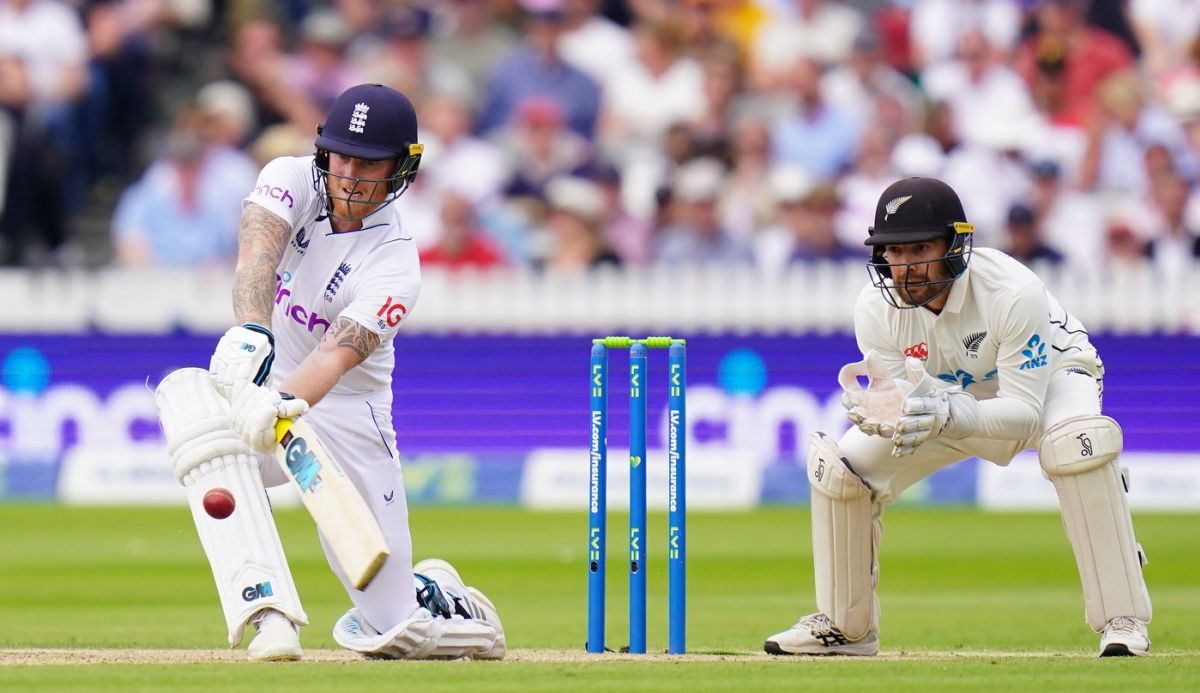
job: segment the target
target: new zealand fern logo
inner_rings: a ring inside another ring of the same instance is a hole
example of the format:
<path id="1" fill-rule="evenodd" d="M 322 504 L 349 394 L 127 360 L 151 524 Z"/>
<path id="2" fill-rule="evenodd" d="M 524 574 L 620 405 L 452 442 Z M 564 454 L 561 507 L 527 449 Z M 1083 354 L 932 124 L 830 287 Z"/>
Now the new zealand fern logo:
<path id="1" fill-rule="evenodd" d="M 963 339 L 963 343 L 969 357 L 978 358 L 978 351 L 988 332 L 985 331 L 969 334 Z"/>
<path id="2" fill-rule="evenodd" d="M 913 198 L 909 195 L 895 198 L 885 204 L 885 215 L 884 220 L 886 221 L 889 216 L 896 213 L 903 204 Z"/>
<path id="3" fill-rule="evenodd" d="M 1020 370 L 1027 370 L 1037 368 L 1046 365 L 1049 357 L 1044 353 L 1045 349 L 1045 345 L 1041 340 L 1039 335 L 1034 334 L 1027 343 L 1026 348 L 1021 353 L 1025 357 L 1026 361 L 1021 364 Z"/>

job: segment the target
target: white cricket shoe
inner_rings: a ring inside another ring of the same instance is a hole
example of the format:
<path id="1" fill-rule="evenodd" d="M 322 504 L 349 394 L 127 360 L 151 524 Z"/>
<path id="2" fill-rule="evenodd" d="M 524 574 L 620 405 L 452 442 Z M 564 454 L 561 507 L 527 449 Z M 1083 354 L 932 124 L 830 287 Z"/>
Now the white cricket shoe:
<path id="1" fill-rule="evenodd" d="M 1128 617 L 1117 617 L 1107 623 L 1102 633 L 1100 641 L 1100 657 L 1123 656 L 1141 656 L 1148 655 L 1151 643 L 1148 633 L 1147 624 L 1140 620 Z"/>
<path id="2" fill-rule="evenodd" d="M 805 616 L 789 629 L 769 637 L 764 644 L 764 649 L 767 653 L 775 655 L 808 655 L 825 656 L 830 655 L 873 656 L 879 652 L 879 644 L 877 632 L 873 630 L 860 640 L 849 641 L 827 616 L 821 613 L 816 613 Z"/>
<path id="3" fill-rule="evenodd" d="M 457 571 L 449 562 L 435 558 L 429 558 L 421 561 L 414 566 L 413 571 L 435 581 L 447 599 L 451 616 L 455 616 L 482 621 L 493 626 L 497 634 L 494 645 L 489 649 L 479 654 L 472 655 L 472 659 L 489 660 L 503 659 L 506 654 L 506 642 L 504 630 L 494 604 L 477 588 L 466 586 Z"/>
<path id="4" fill-rule="evenodd" d="M 248 659 L 255 661 L 293 661 L 300 660 L 303 653 L 300 643 L 298 629 L 286 616 L 274 609 L 265 609 L 251 618 L 258 633 L 248 647 Z"/>

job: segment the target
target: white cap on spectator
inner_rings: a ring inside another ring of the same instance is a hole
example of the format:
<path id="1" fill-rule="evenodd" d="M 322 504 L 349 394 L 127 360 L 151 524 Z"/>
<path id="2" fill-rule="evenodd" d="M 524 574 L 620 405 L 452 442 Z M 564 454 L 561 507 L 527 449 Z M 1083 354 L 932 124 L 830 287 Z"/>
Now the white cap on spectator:
<path id="1" fill-rule="evenodd" d="M 551 208 L 571 214 L 592 222 L 597 222 L 603 217 L 605 210 L 605 202 L 602 190 L 594 183 L 578 176 L 558 176 L 549 181 L 545 188 L 546 199 Z"/>
<path id="2" fill-rule="evenodd" d="M 911 134 L 905 136 L 898 141 L 892 152 L 890 162 L 897 173 L 907 176 L 937 177 L 941 172 L 945 159 L 945 155 L 940 146 L 934 138 L 923 134 Z"/>
<path id="3" fill-rule="evenodd" d="M 230 80 L 218 80 L 205 85 L 196 94 L 196 105 L 203 114 L 225 116 L 237 128 L 237 140 L 243 140 L 256 126 L 256 118 L 253 99 L 249 92 L 242 86 Z"/>
<path id="4" fill-rule="evenodd" d="M 303 39 L 308 42 L 333 46 L 343 46 L 351 40 L 352 32 L 347 23 L 337 11 L 326 9 L 318 9 L 308 14 L 301 23 L 300 32 Z"/>
<path id="5" fill-rule="evenodd" d="M 802 168 L 791 165 L 780 165 L 773 168 L 769 173 L 767 179 L 768 188 L 777 203 L 790 203 L 801 202 L 811 193 L 815 186 L 815 182 L 810 174 Z"/>
<path id="6" fill-rule="evenodd" d="M 718 195 L 725 177 L 725 168 L 720 162 L 713 158 L 705 157 L 689 161 L 680 167 L 675 176 L 673 192 L 678 199 L 688 202 L 706 201 L 715 199 Z"/>
<path id="7" fill-rule="evenodd" d="M 1182 79 L 1171 86 L 1166 95 L 1167 105 L 1173 115 L 1183 122 L 1191 122 L 1200 120 L 1200 78 Z"/>

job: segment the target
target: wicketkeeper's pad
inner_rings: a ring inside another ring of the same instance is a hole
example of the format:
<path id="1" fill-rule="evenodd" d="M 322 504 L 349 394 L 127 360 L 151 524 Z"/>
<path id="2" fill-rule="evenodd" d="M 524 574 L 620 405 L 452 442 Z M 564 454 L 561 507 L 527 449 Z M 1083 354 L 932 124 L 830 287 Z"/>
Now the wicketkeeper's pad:
<path id="1" fill-rule="evenodd" d="M 807 462 L 811 488 L 813 549 L 817 606 L 849 640 L 854 641 L 866 636 L 876 625 L 878 609 L 875 593 L 878 575 L 877 553 L 881 530 L 881 506 L 872 500 L 872 491 L 854 471 L 836 443 L 822 432 L 811 434 Z"/>
<path id="2" fill-rule="evenodd" d="M 1146 562 L 1145 555 L 1135 538 L 1127 499 L 1128 471 L 1117 464 L 1123 445 L 1122 431 L 1114 419 L 1104 416 L 1080 416 L 1064 420 L 1046 432 L 1039 443 L 1039 459 L 1046 476 L 1053 482 L 1059 498 L 1064 527 L 1075 556 L 1084 592 L 1086 621 L 1096 632 L 1100 632 L 1108 621 L 1119 616 L 1130 617 L 1149 622 L 1153 611 L 1140 567 Z"/>

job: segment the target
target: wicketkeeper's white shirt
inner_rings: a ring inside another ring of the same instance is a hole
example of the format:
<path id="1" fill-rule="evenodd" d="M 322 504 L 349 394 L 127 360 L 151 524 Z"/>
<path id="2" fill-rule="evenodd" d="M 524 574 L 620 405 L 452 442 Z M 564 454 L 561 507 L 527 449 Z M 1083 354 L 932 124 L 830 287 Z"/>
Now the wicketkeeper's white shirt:
<path id="1" fill-rule="evenodd" d="M 1063 308 L 1034 273 L 1018 261 L 995 249 L 982 248 L 972 251 L 967 270 L 952 285 L 945 308 L 939 315 L 923 308 L 897 309 L 885 300 L 879 289 L 869 284 L 861 292 L 855 307 L 855 334 L 862 353 L 872 350 L 884 357 L 894 378 L 904 378 L 904 360 L 908 355 L 922 359 L 928 373 L 950 383 L 957 383 L 982 402 L 978 436 L 998 440 L 1025 440 L 1038 428 L 1051 374 L 1069 367 L 1079 367 L 1096 376 L 1100 364 L 1083 325 Z"/>
<path id="2" fill-rule="evenodd" d="M 365 219 L 361 230 L 334 234 L 328 219 L 320 215 L 322 207 L 313 182 L 312 156 L 278 158 L 265 165 L 253 190 L 244 200 L 262 206 L 287 222 L 292 231 L 277 271 L 275 301 L 271 327 L 276 337 L 276 358 L 272 370 L 274 383 L 282 382 L 318 344 L 337 317 L 349 317 L 381 337 L 380 346 L 362 363 L 344 375 L 330 392 L 331 397 L 358 396 L 391 410 L 391 382 L 395 358 L 393 340 L 397 329 L 408 319 L 419 295 L 420 272 L 417 248 L 412 236 L 402 228 L 397 205 L 392 203 Z"/>

